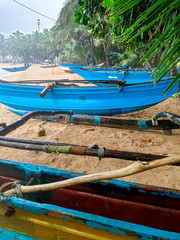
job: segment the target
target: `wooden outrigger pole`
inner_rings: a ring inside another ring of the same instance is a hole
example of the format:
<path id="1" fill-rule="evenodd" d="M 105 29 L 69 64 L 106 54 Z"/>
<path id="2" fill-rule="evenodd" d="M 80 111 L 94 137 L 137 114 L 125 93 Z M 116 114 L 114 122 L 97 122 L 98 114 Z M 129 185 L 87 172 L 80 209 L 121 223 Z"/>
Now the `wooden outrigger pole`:
<path id="1" fill-rule="evenodd" d="M 169 132 L 173 129 L 179 129 L 180 127 L 180 116 L 179 116 L 175 114 L 165 112 L 159 113 L 154 116 L 149 120 L 136 120 L 113 118 L 108 118 L 99 116 L 95 116 L 85 115 L 75 114 L 72 112 L 67 113 L 63 112 L 52 112 L 36 111 L 32 116 L 32 117 L 42 121 L 48 121 L 66 123 L 72 123 L 76 124 L 89 125 L 115 128 L 133 130 L 163 130 L 166 134 L 168 130 Z M 31 112 L 27 112 L 19 110 L 9 109 L 13 112 L 19 115 L 24 115 L 24 118 L 26 118 L 25 116 Z M 159 120 L 157 119 L 161 117 L 164 117 L 168 119 Z"/>
<path id="2" fill-rule="evenodd" d="M 1 124 L 0 133 L 0 146 L 8 147 L 13 148 L 25 150 L 43 151 L 47 153 L 59 153 L 79 155 L 96 156 L 100 159 L 105 157 L 110 158 L 116 158 L 137 161 L 135 160 L 145 161 L 149 161 L 157 159 L 161 159 L 167 157 L 167 156 L 149 154 L 132 152 L 112 150 L 107 149 L 104 147 L 99 148 L 96 144 L 88 147 L 86 146 L 69 144 L 65 143 L 61 143 L 49 142 L 33 140 L 13 138 L 3 137 L 22 125 L 31 118 L 41 115 L 45 115 L 45 116 L 49 115 L 52 117 L 54 115 L 60 119 L 59 114 L 64 117 L 65 116 L 70 119 L 73 116 L 70 112 L 69 114 L 62 112 L 55 112 L 37 111 L 35 112 L 30 112 L 25 115 L 12 123 L 8 125 L 4 123 Z M 153 121 L 157 123 L 158 119 L 161 115 L 156 116 L 158 117 L 154 117 Z M 131 126 L 135 126 L 136 120 Z M 91 116 L 90 116 L 90 119 L 96 118 Z M 174 121 L 178 123 L 178 118 Z M 110 118 L 102 118 L 107 120 Z"/>
<path id="3" fill-rule="evenodd" d="M 98 157 L 99 159 L 104 158 L 116 158 L 134 161 L 151 161 L 157 159 L 161 159 L 167 157 L 167 156 L 162 155 L 150 154 L 133 152 L 125 151 L 112 150 L 104 148 L 104 147 L 99 148 L 96 144 L 89 146 L 76 145 L 64 143 L 51 142 L 34 140 L 26 139 L 11 138 L 9 137 L 0 136 L 0 146 L 14 148 L 24 150 L 29 150 L 47 152 L 45 153 L 68 154 L 78 155 L 91 156 Z"/>

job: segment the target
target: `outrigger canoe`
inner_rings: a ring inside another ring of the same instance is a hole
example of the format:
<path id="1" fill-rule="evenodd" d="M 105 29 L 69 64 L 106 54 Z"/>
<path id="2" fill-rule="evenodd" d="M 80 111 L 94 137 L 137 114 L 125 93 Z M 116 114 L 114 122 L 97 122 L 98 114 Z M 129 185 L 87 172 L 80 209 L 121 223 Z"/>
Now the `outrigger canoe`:
<path id="1" fill-rule="evenodd" d="M 71 67 L 80 69 L 89 70 L 95 71 L 104 70 L 110 70 L 108 71 L 113 70 L 125 69 L 129 66 L 127 65 L 126 65 L 118 67 L 110 67 L 104 68 L 100 66 L 99 67 L 97 66 L 87 66 L 79 65 L 71 63 L 70 64 L 64 63 L 62 63 L 58 62 L 59 65 L 65 67 Z"/>
<path id="2" fill-rule="evenodd" d="M 40 65 L 41 68 L 53 68 L 57 67 L 57 64 L 52 64 L 54 65 L 50 64 L 52 65 Z"/>
<path id="3" fill-rule="evenodd" d="M 59 68 L 68 73 L 75 73 L 73 71 L 69 69 L 69 67 L 58 66 Z"/>
<path id="4" fill-rule="evenodd" d="M 5 70 L 9 72 L 12 72 L 23 71 L 27 69 L 31 66 L 31 64 L 26 66 L 21 67 L 7 68 L 3 68 L 1 69 Z"/>
<path id="5" fill-rule="evenodd" d="M 48 184 L 70 179 L 74 181 L 75 178 L 84 175 L 79 173 L 75 173 L 43 166 L 0 159 L 0 166 L 0 239 L 4 239 L 12 240 L 16 239 L 31 240 L 54 240 L 58 239 L 75 240 L 87 239 L 102 240 L 128 240 L 139 239 L 144 240 L 155 239 L 162 240 L 166 239 L 173 240 L 180 240 L 180 234 L 179 224 L 180 220 L 180 191 L 174 189 L 170 189 L 153 186 L 137 184 L 113 179 L 104 181 L 97 181 L 65 187 L 47 191 L 47 190 L 21 194 L 19 190 L 16 192 L 16 196 L 10 196 L 3 193 L 9 189 L 20 186 L 41 186 L 38 184 Z"/>
<path id="6" fill-rule="evenodd" d="M 118 71 L 114 70 L 109 71 L 105 70 L 95 71 L 89 71 L 86 69 L 79 69 L 71 66 L 68 68 L 86 80 L 118 80 L 118 81 L 123 79 L 126 81 L 130 81 L 133 83 L 134 83 L 141 80 L 144 81 L 144 80 L 149 81 L 153 81 L 154 79 L 152 75 L 152 71 L 148 71 L 142 70 L 143 71 L 138 70 L 138 71 L 131 70 L 127 70 L 123 71 L 123 69 Z M 168 73 L 163 77 L 166 78 L 170 78 L 170 73 Z"/>
<path id="7" fill-rule="evenodd" d="M 58 85 L 61 81 L 55 83 L 55 87 L 48 91 L 44 98 L 40 97 L 40 93 L 44 90 L 44 86 L 31 85 L 33 86 L 24 85 L 2 81 L 0 83 L 0 103 L 15 109 L 27 111 L 63 111 L 68 112 L 71 110 L 76 114 L 99 115 L 109 115 L 122 114 L 137 111 L 151 106 L 167 99 L 178 91 L 178 84 L 166 94 L 162 96 L 163 92 L 170 83 L 171 83 L 172 79 L 162 80 L 156 84 L 144 81 L 141 79 L 139 83 L 132 84 L 127 82 L 119 82 L 115 85 L 111 86 L 87 86 L 82 87 L 78 86 Z M 28 83 L 28 80 L 23 82 Z M 123 84 L 119 86 L 120 83 Z"/>

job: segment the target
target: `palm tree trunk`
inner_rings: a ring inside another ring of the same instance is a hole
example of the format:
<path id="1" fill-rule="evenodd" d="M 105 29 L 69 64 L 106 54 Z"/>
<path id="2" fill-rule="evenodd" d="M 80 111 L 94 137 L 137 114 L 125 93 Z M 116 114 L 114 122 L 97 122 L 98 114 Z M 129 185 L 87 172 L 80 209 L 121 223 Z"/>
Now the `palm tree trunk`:
<path id="1" fill-rule="evenodd" d="M 179 70 L 177 66 L 174 66 L 170 71 L 170 75 L 172 78 L 177 76 L 179 72 Z"/>
<path id="2" fill-rule="evenodd" d="M 103 45 L 105 56 L 105 61 L 107 68 L 109 66 L 108 53 L 109 48 L 107 48 L 107 44 L 103 43 Z"/>

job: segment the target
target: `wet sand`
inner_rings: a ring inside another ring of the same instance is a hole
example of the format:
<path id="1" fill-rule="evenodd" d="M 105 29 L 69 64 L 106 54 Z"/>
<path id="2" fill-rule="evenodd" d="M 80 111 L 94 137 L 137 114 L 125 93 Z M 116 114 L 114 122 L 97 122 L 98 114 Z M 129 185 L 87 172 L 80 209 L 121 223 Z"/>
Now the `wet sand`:
<path id="1" fill-rule="evenodd" d="M 101 127 L 47 122 L 44 126 L 47 135 L 40 137 L 36 136 L 39 128 L 40 121 L 32 119 L 20 127 L 6 136 L 21 138 L 42 140 L 62 142 L 89 146 L 96 143 L 101 147 L 105 147 L 108 149 L 137 152 L 166 155 L 171 156 L 176 155 L 180 155 L 180 130 L 172 130 L 172 135 L 170 136 L 164 135 L 162 131 L 135 131 L 123 129 Z M 113 170 L 122 168 L 129 165 L 134 162 L 121 159 L 116 159 L 104 158 L 100 160 L 96 157 L 59 154 L 50 154 L 34 151 L 28 151 L 9 148 L 0 147 L 0 158 L 23 162 L 25 162 L 58 168 L 70 171 L 86 173 L 87 174 Z M 126 177 L 120 179 L 122 180 L 144 184 L 154 185 L 173 188 L 180 189 L 180 166 L 169 166 L 169 165 Z M 28 70 L 20 72 L 13 73 L 4 79 L 9 81 L 14 80 L 40 80 L 45 79 L 49 80 L 62 79 L 66 79 L 77 80 L 82 78 L 75 74 L 66 73 L 58 67 L 54 68 L 42 68 L 37 65 L 32 65 Z M 172 98 L 169 99 L 150 108 L 137 112 L 115 116 L 115 118 L 140 119 L 148 120 L 157 113 L 165 111 L 174 113 L 180 115 L 180 104 L 179 100 L 172 101 Z M 7 124 L 19 118 L 18 116 L 8 110 L 6 106 L 0 104 L 0 122 L 6 122 Z M 0 67 L 13 67 L 8 64 L 0 64 Z"/>

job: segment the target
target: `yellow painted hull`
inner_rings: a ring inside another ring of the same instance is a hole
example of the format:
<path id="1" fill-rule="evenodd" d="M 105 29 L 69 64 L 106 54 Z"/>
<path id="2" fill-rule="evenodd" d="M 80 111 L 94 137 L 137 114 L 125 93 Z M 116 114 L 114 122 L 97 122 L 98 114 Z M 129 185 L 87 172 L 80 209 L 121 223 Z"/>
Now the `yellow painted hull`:
<path id="1" fill-rule="evenodd" d="M 48 215 L 43 215 L 16 208 L 12 207 L 15 209 L 15 213 L 10 217 L 4 215 L 8 208 L 7 204 L 2 204 L 1 202 L 0 207 L 0 227 L 9 230 L 13 232 L 17 232 L 34 238 L 46 240 L 79 240 L 84 239 L 105 240 L 109 239 L 116 240 L 132 240 L 137 238 L 126 236 L 121 235 L 110 232 L 103 230 L 87 226 L 84 222 L 79 219 L 76 219 L 69 216 L 67 220 L 67 215 L 63 215 L 52 211 L 49 211 Z"/>

